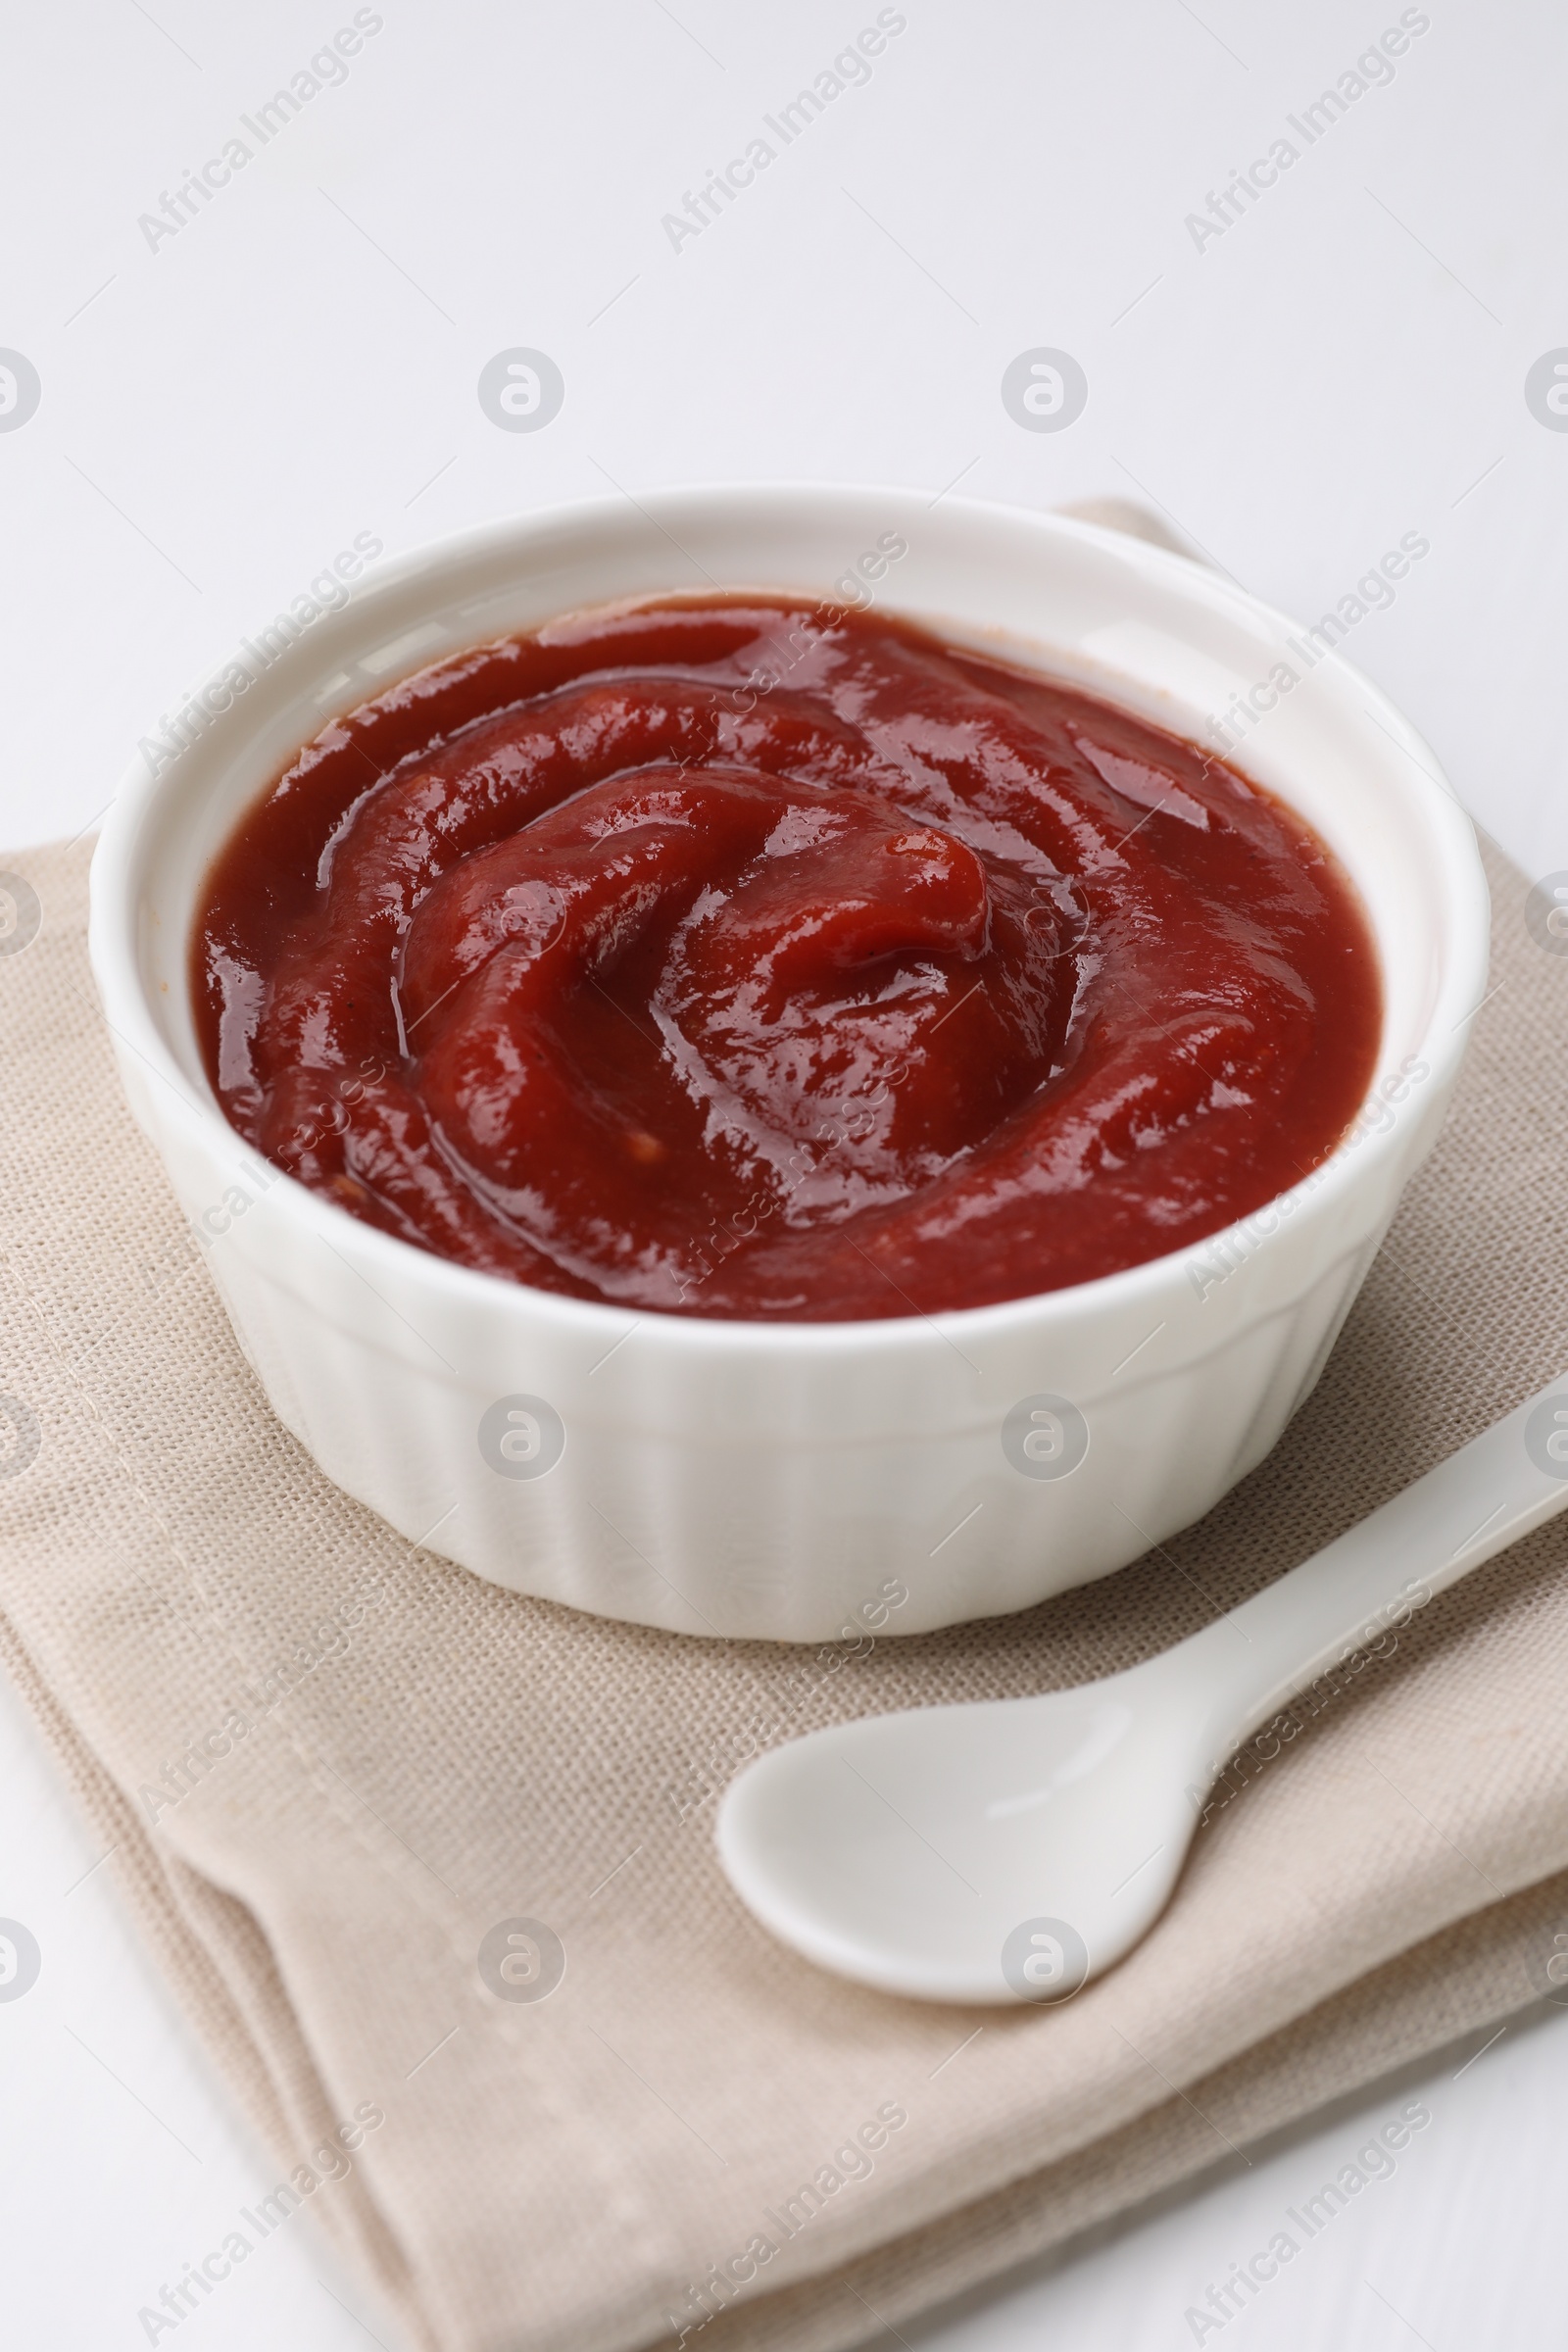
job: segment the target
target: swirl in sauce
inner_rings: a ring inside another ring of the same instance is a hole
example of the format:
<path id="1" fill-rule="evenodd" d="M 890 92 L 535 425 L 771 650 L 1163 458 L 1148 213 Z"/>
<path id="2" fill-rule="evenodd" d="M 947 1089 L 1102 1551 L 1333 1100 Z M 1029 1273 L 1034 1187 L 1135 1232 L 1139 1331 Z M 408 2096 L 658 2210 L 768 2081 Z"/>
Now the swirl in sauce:
<path id="1" fill-rule="evenodd" d="M 1347 878 L 1304 822 L 1218 760 L 1116 708 L 897 623 L 776 599 L 674 602 L 591 613 L 432 666 L 324 729 L 243 820 L 212 869 L 192 947 L 198 1019 L 211 1077 L 230 1122 L 280 1168 L 384 1230 L 474 1268 L 571 1296 L 708 1316 L 825 1320 L 926 1314 L 1022 1297 L 1106 1274 L 1195 1242 L 1293 1186 L 1333 1151 L 1370 1084 L 1382 1012 L 1369 928 Z"/>

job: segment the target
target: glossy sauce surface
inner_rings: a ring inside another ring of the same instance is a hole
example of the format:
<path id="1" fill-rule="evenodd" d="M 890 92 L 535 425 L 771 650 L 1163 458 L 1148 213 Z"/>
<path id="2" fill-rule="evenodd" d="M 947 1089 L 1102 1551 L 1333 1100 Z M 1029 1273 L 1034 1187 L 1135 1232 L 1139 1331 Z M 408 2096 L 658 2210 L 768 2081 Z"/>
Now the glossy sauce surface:
<path id="1" fill-rule="evenodd" d="M 1370 1083 L 1382 1013 L 1375 953 L 1358 900 L 1303 822 L 1213 757 L 1103 703 L 880 619 L 780 601 L 711 600 L 594 612 L 436 664 L 323 730 L 244 818 L 212 869 L 192 945 L 198 1021 L 210 1075 L 232 1124 L 282 1169 L 386 1231 L 475 1268 L 574 1296 L 698 1315 L 826 1321 L 930 1313 L 1030 1295 L 1115 1271 L 1196 1241 L 1298 1183 L 1341 1139 Z"/>

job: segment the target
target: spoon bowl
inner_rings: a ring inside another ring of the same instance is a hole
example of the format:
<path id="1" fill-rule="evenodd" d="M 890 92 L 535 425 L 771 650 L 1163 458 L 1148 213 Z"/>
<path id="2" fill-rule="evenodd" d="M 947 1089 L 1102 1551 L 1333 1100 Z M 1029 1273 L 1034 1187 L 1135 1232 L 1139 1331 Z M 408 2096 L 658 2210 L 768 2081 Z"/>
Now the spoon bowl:
<path id="1" fill-rule="evenodd" d="M 1139 1939 L 1168 1900 L 1198 1816 L 1186 1790 L 1202 1770 L 1189 1720 L 1133 1673 L 1032 1699 L 909 1710 L 819 1732 L 765 1756 L 739 1780 L 720 1813 L 719 1851 L 734 1886 L 764 1926 L 809 1958 L 847 1977 L 917 1997 L 986 2003 L 1063 2000 Z"/>

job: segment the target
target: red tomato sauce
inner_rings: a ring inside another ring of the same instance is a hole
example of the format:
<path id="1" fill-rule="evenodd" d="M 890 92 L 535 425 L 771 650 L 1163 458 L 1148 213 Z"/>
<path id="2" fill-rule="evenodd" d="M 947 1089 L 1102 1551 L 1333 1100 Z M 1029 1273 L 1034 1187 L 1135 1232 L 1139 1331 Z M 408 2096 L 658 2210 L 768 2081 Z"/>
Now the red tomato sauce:
<path id="1" fill-rule="evenodd" d="M 1121 710 L 889 620 L 778 599 L 710 599 L 598 611 L 430 666 L 325 728 L 247 814 L 211 869 L 191 950 L 198 1021 L 209 1076 L 233 1126 L 288 1174 L 386 1232 L 475 1269 L 574 1297 L 702 1316 L 806 1320 L 881 1318 L 979 1306 L 1102 1276 L 1198 1241 L 1298 1182 L 1336 1147 L 1369 1087 L 1382 1020 L 1376 951 L 1352 886 L 1304 822 L 1219 760 Z"/>

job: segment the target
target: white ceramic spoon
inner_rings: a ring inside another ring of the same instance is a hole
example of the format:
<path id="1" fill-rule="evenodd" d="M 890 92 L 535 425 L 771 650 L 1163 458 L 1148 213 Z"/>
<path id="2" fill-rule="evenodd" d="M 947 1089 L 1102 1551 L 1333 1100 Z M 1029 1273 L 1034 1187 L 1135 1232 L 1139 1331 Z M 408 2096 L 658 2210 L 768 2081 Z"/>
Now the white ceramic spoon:
<path id="1" fill-rule="evenodd" d="M 738 1893 L 767 1930 L 820 1966 L 883 1989 L 931 2000 L 995 2004 L 1061 1999 L 1124 1956 L 1153 1924 L 1174 1887 L 1206 1792 L 1228 1757 L 1331 1663 L 1568 1505 L 1568 1382 L 1534 1397 L 1294 1571 L 1169 1651 L 1102 1682 L 1025 1699 L 917 1709 L 861 1720 L 791 1742 L 754 1762 L 727 1790 L 716 1825 L 719 1858 Z"/>

